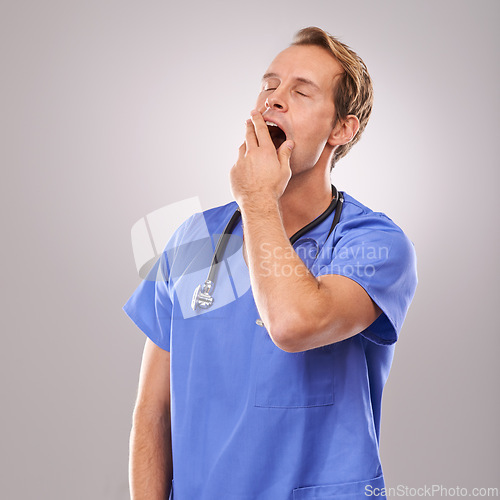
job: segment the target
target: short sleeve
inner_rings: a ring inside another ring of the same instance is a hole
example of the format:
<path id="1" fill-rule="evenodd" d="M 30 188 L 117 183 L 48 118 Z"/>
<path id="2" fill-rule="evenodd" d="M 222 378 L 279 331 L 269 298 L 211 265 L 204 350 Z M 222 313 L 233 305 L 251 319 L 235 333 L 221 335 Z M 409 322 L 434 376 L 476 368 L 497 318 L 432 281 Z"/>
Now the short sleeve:
<path id="1" fill-rule="evenodd" d="M 322 266 L 318 275 L 333 274 L 345 276 L 360 284 L 371 298 L 380 308 L 382 312 L 378 319 L 360 334 L 376 343 L 383 345 L 393 344 L 397 339 L 417 286 L 416 256 L 413 244 L 398 226 L 381 214 L 374 213 L 357 221 L 351 221 L 342 228 L 341 235 L 335 245 L 331 262 Z"/>
<path id="2" fill-rule="evenodd" d="M 170 287 L 170 275 L 171 269 L 170 262 L 179 247 L 182 236 L 193 217 L 193 215 L 183 223 L 174 233 L 167 244 L 163 252 L 149 272 L 146 278 L 142 281 L 123 307 L 124 311 L 132 320 L 156 345 L 165 350 L 170 351 L 170 337 L 172 310 L 172 301 Z"/>

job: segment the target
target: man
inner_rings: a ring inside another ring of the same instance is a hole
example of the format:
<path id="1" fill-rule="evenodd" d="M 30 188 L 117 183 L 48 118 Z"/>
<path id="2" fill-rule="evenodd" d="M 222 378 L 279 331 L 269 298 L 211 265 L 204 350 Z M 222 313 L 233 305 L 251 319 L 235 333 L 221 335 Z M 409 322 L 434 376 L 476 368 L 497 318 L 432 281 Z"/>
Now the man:
<path id="1" fill-rule="evenodd" d="M 360 498 L 376 493 L 383 498 L 384 483 L 378 450 L 382 390 L 387 378 L 396 341 L 417 284 L 414 248 L 399 227 L 383 214 L 374 212 L 344 193 L 338 195 L 330 183 L 330 170 L 358 139 L 370 116 L 372 101 L 372 85 L 364 63 L 353 51 L 317 27 L 300 30 L 293 44 L 276 57 L 264 75 L 256 107 L 247 123 L 245 140 L 230 174 L 234 202 L 192 216 L 174 233 L 150 279 L 144 280 L 123 308 L 148 337 L 145 347 L 131 437 L 130 480 L 132 499 L 165 499 L 171 490 L 174 500 Z M 219 260 L 216 284 L 190 295 L 206 274 L 217 239 L 231 219 L 235 221 L 230 243 Z M 239 206 L 241 219 L 231 217 Z M 233 243 L 239 236 L 244 242 L 239 247 Z"/>

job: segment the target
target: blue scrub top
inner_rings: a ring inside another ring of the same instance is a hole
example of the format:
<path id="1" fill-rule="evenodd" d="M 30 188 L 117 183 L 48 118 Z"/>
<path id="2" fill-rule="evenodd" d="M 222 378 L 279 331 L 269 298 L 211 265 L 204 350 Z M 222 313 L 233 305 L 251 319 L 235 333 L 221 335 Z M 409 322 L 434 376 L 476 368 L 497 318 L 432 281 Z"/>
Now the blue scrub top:
<path id="1" fill-rule="evenodd" d="M 190 216 L 175 232 L 158 261 L 124 306 L 124 310 L 142 331 L 158 346 L 171 352 L 171 403 L 173 470 L 173 499 L 178 500 L 253 500 L 363 498 L 378 493 L 377 498 L 384 498 L 384 482 L 379 455 L 379 438 L 382 391 L 392 363 L 394 346 L 417 284 L 415 251 L 411 242 L 394 222 L 382 213 L 375 213 L 344 192 L 345 201 L 340 222 L 326 240 L 335 213 L 295 242 L 294 248 L 314 276 L 337 273 L 358 282 L 383 311 L 380 317 L 363 332 L 341 342 L 299 353 L 285 353 L 273 343 L 264 327 L 258 325 L 259 314 L 252 294 L 248 269 L 243 257 L 241 218 L 234 230 L 219 268 L 211 309 L 192 311 L 191 302 L 194 289 L 205 281 L 218 238 L 237 207 L 235 202 Z"/>

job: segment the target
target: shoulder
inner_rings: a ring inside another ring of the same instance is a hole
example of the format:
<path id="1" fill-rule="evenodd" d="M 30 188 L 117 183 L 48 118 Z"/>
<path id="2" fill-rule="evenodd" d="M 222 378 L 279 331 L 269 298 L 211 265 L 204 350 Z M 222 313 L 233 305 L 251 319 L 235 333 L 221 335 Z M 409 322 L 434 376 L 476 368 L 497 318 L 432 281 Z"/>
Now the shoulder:
<path id="1" fill-rule="evenodd" d="M 403 233 L 403 230 L 388 216 L 382 212 L 375 211 L 360 202 L 347 193 L 344 193 L 344 206 L 341 219 L 340 218 L 339 227 L 343 227 L 345 230 L 357 228 L 364 229 L 377 229 L 390 231 L 391 230 Z"/>
<path id="2" fill-rule="evenodd" d="M 229 203 L 211 208 L 199 213 L 195 214 L 195 219 L 197 223 L 204 223 L 209 229 L 217 230 L 221 225 L 225 226 L 235 211 L 238 207 L 236 201 L 231 201 Z"/>
<path id="3" fill-rule="evenodd" d="M 362 251 L 364 255 L 382 255 L 399 261 L 403 267 L 413 268 L 416 264 L 416 257 L 414 244 L 400 227 L 389 217 L 385 213 L 374 211 L 348 194 L 344 192 L 344 206 L 339 223 L 334 232 L 333 245 L 335 255 L 340 256 L 341 251 L 345 255 L 345 249 L 354 247 L 362 249 L 356 254 L 357 258 Z"/>
<path id="4" fill-rule="evenodd" d="M 210 208 L 206 210 L 194 213 L 186 219 L 176 230 L 168 246 L 178 247 L 181 242 L 192 241 L 208 237 L 210 235 L 219 232 L 220 228 L 224 228 L 231 216 L 235 211 L 238 206 L 234 200 L 226 204 Z"/>
<path id="5" fill-rule="evenodd" d="M 382 212 L 374 211 L 351 196 L 344 192 L 344 205 L 341 217 L 336 232 L 336 242 L 343 238 L 351 239 L 352 237 L 366 236 L 370 233 L 376 233 L 388 240 L 400 240 L 405 243 L 413 245 L 400 226 L 395 223 L 389 216 Z"/>

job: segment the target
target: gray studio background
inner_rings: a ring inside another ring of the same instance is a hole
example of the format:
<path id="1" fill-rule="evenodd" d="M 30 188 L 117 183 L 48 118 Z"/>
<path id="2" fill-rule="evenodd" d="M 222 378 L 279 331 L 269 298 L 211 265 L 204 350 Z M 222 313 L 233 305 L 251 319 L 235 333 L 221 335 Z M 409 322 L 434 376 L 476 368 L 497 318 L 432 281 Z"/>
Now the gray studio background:
<path id="1" fill-rule="evenodd" d="M 384 397 L 381 451 L 387 486 L 500 487 L 499 378 L 498 276 L 499 94 L 499 3 L 495 1 L 322 1 L 184 2 L 112 0 L 25 2 L 0 3 L 1 109 L 2 296 L 0 499 L 115 500 L 127 498 L 128 435 L 145 337 L 120 309 L 139 282 L 132 252 L 130 229 L 144 215 L 171 203 L 197 196 L 204 210 L 231 201 L 228 173 L 244 135 L 244 123 L 257 95 L 260 77 L 273 57 L 305 25 L 320 25 L 353 47 L 365 59 L 375 84 L 375 109 L 363 139 L 334 170 L 332 182 L 373 209 L 386 212 L 412 238 L 418 254 L 419 286 L 402 332 Z"/>

